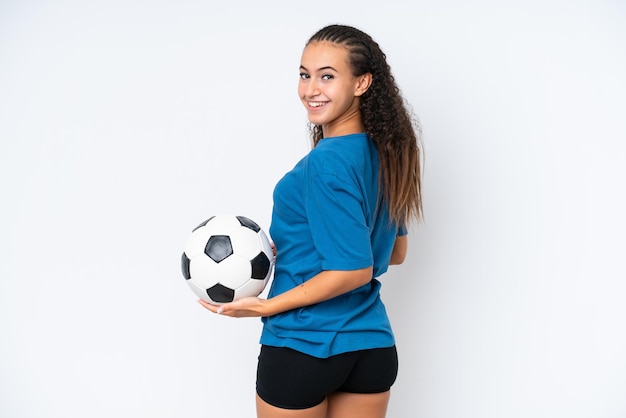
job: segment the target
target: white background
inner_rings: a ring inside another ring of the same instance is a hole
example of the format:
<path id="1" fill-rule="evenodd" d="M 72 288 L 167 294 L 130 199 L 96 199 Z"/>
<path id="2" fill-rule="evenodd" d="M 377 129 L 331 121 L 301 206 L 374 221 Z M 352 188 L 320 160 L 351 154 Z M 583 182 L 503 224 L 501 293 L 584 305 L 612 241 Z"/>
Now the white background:
<path id="1" fill-rule="evenodd" d="M 308 36 L 327 23 L 347 23 L 366 30 L 382 45 L 402 90 L 423 124 L 426 159 L 424 181 L 425 223 L 412 227 L 408 262 L 391 270 L 384 280 L 383 295 L 395 327 L 402 366 L 393 392 L 389 416 L 413 418 L 626 417 L 626 293 L 624 197 L 626 145 L 626 7 L 622 1 L 406 1 L 280 2 L 140 1 L 3 1 L 0 11 L 0 417 L 253 417 L 254 382 L 260 320 L 217 317 L 198 306 L 180 271 L 180 253 L 190 230 L 211 214 L 232 212 L 249 216 L 268 229 L 274 183 L 308 151 L 305 114 L 295 94 L 300 53 Z"/>

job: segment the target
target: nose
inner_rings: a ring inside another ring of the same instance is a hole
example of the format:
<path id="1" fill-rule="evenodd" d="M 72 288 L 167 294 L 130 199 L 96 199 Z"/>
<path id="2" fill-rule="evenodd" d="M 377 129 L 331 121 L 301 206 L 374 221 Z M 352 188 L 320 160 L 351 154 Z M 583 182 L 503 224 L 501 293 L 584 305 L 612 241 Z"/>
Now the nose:
<path id="1" fill-rule="evenodd" d="M 315 79 L 309 78 L 310 79 L 301 80 L 300 84 L 301 88 L 301 95 L 306 98 L 312 98 L 318 96 L 320 93 L 319 89 L 319 85 Z"/>

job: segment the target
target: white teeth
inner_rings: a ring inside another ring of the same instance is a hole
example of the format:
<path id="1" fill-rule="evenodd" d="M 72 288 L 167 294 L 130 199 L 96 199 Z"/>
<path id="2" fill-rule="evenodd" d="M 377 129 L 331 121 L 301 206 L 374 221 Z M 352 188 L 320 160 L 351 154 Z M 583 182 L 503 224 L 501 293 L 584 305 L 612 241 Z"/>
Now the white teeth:
<path id="1" fill-rule="evenodd" d="M 309 106 L 314 107 L 319 107 L 324 105 L 326 103 L 322 102 L 309 102 Z"/>

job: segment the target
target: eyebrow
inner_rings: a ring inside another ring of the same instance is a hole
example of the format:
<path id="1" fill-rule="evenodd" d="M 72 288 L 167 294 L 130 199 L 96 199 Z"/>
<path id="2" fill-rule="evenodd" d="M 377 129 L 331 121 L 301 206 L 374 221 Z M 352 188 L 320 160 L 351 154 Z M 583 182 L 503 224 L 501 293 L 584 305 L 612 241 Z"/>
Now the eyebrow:
<path id="1" fill-rule="evenodd" d="M 325 67 L 321 67 L 316 71 L 332 70 L 336 72 L 338 71 L 333 67 L 331 66 L 323 66 Z M 307 68 L 301 65 L 300 66 L 300 70 L 310 71 Z"/>

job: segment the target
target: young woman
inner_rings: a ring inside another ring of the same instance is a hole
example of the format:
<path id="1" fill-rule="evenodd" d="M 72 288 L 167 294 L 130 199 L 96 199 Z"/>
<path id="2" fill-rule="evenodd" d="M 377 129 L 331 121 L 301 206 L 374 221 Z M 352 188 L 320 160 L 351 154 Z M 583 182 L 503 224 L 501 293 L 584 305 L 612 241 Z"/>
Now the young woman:
<path id="1" fill-rule="evenodd" d="M 377 279 L 392 264 L 403 263 L 407 249 L 406 224 L 422 216 L 419 128 L 406 108 L 382 51 L 369 35 L 350 26 L 332 25 L 320 30 L 308 41 L 301 58 L 298 94 L 308 113 L 314 148 L 276 185 L 270 233 L 277 251 L 274 279 L 267 299 L 247 298 L 219 307 L 200 302 L 212 312 L 234 317 L 262 317 L 263 327 L 257 374 L 257 414 L 259 418 L 301 417 L 306 418 L 380 418 L 385 416 L 391 387 L 396 378 L 398 362 L 393 333 L 379 293 L 380 283 Z"/>

